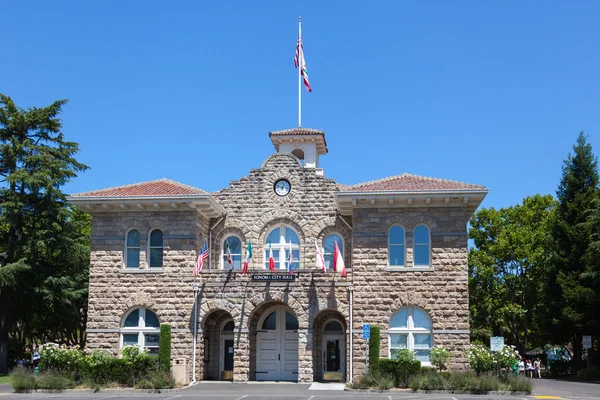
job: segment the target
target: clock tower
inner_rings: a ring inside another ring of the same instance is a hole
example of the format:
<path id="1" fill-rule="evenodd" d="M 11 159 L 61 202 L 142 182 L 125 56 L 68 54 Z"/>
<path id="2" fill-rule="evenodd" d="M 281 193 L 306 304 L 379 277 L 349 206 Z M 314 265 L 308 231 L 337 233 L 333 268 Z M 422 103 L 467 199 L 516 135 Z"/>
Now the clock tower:
<path id="1" fill-rule="evenodd" d="M 297 157 L 305 168 L 312 168 L 316 169 L 321 176 L 324 172 L 319 167 L 319 156 L 327 154 L 328 151 L 324 131 L 313 129 L 300 127 L 291 129 L 270 132 L 269 136 L 275 148 L 278 153 L 290 153 Z"/>

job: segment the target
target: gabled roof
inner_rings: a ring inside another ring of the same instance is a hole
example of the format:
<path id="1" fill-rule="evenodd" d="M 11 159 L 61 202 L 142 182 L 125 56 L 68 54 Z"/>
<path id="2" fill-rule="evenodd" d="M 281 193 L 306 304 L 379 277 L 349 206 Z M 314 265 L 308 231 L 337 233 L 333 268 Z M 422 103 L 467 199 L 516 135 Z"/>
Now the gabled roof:
<path id="1" fill-rule="evenodd" d="M 488 189 L 484 186 L 442 179 L 426 177 L 404 173 L 403 174 L 372 181 L 357 184 L 343 188 L 343 192 L 369 192 L 402 191 L 411 192 L 464 191 L 487 191 Z"/>
<path id="2" fill-rule="evenodd" d="M 85 198 L 89 197 L 102 198 L 111 198 L 120 197 L 124 198 L 133 197 L 157 197 L 174 196 L 201 195 L 208 194 L 200 189 L 164 178 L 156 180 L 132 184 L 110 188 L 74 194 L 69 197 L 74 198 Z"/>

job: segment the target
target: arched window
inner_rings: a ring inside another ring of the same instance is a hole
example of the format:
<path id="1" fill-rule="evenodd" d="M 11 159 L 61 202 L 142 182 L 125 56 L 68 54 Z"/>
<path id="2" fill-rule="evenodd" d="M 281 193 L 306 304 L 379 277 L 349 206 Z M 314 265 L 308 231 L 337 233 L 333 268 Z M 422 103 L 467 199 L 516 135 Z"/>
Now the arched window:
<path id="1" fill-rule="evenodd" d="M 241 269 L 242 263 L 242 246 L 240 238 L 236 236 L 229 236 L 223 241 L 222 252 L 222 268 L 227 270 L 232 269 Z M 228 258 L 228 248 L 231 256 L 232 264 L 229 263 Z"/>
<path id="2" fill-rule="evenodd" d="M 430 266 L 430 232 L 428 227 L 424 225 L 418 225 L 414 231 L 414 266 L 419 267 L 426 267 Z"/>
<path id="3" fill-rule="evenodd" d="M 277 329 L 276 311 L 274 311 L 268 315 L 263 322 L 261 329 L 264 330 L 273 330 Z"/>
<path id="4" fill-rule="evenodd" d="M 423 363 L 428 364 L 430 351 L 432 344 L 432 324 L 430 319 L 426 312 L 416 307 L 409 306 L 401 309 L 393 315 L 389 328 L 390 358 L 396 358 L 396 351 L 405 348 L 415 352 L 417 359 Z"/>
<path id="5" fill-rule="evenodd" d="M 390 228 L 388 238 L 388 251 L 389 267 L 405 267 L 405 232 L 402 226 L 395 225 Z"/>
<path id="6" fill-rule="evenodd" d="M 163 268 L 163 233 L 160 229 L 155 229 L 150 233 L 149 240 L 149 268 Z"/>
<path id="7" fill-rule="evenodd" d="M 140 231 L 133 229 L 128 232 L 126 238 L 126 268 L 139 268 L 140 264 Z"/>
<path id="8" fill-rule="evenodd" d="M 343 257 L 344 251 L 344 246 L 343 241 L 340 235 L 336 234 L 330 234 L 324 239 L 323 244 L 323 255 L 325 263 L 326 269 L 333 270 L 333 262 L 334 256 L 335 242 L 337 241 L 338 246 Z"/>
<path id="9" fill-rule="evenodd" d="M 144 307 L 140 307 L 129 312 L 123 322 L 121 333 L 121 346 L 133 345 L 137 345 L 142 349 L 148 350 L 150 354 L 158 354 L 159 344 L 160 323 L 155 313 Z"/>
<path id="10" fill-rule="evenodd" d="M 229 321 L 223 325 L 223 327 L 222 331 L 226 333 L 235 331 L 234 330 L 234 321 L 231 320 Z"/>
<path id="11" fill-rule="evenodd" d="M 300 269 L 300 244 L 298 236 L 294 230 L 285 225 L 279 225 L 270 232 L 265 241 L 264 253 L 265 255 L 265 268 L 269 269 L 269 262 L 270 250 L 272 250 L 273 256 L 275 263 L 275 268 L 279 270 L 290 270 L 290 259 L 289 254 L 291 248 L 292 256 L 291 265 L 293 269 Z"/>
<path id="12" fill-rule="evenodd" d="M 304 166 L 304 153 L 303 149 L 297 148 L 298 149 L 294 149 L 291 153 L 299 159 L 301 165 Z"/>

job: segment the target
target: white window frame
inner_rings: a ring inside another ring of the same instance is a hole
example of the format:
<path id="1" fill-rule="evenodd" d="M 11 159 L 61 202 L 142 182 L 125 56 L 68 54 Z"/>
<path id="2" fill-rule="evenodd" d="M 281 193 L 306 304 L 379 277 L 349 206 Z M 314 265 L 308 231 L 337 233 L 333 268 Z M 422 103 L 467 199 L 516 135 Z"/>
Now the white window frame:
<path id="1" fill-rule="evenodd" d="M 326 263 L 326 256 L 330 253 L 326 253 L 324 244 L 325 244 L 326 239 L 333 235 L 337 236 L 340 240 L 342 248 L 341 249 L 342 258 L 344 257 L 344 253 L 346 248 L 345 245 L 344 240 L 341 234 L 336 232 L 331 232 L 324 237 L 322 243 L 323 246 L 321 248 L 324 260 Z M 331 263 L 331 268 L 327 267 L 326 266 L 326 270 L 331 271 L 333 270 L 333 263 L 334 253 L 331 253 L 332 260 Z"/>
<path id="2" fill-rule="evenodd" d="M 141 237 L 142 239 L 141 232 L 136 228 L 133 228 L 129 229 L 125 232 L 124 249 L 123 263 L 126 269 L 142 268 L 141 253 Z M 130 248 L 133 249 L 138 249 L 139 253 L 139 263 L 137 267 L 130 267 L 128 264 L 128 251 Z M 128 237 L 130 232 L 133 232 L 131 231 L 136 231 L 139 233 L 140 237 L 140 242 L 139 246 L 135 247 L 130 247 Z"/>
<path id="3" fill-rule="evenodd" d="M 405 227 L 400 224 L 393 224 L 388 230 L 388 247 L 387 252 L 388 250 L 388 268 L 393 269 L 395 268 L 402 269 L 406 268 L 407 262 L 406 230 Z M 390 263 L 391 259 L 391 246 L 398 247 L 402 246 L 404 251 L 404 264 L 400 265 L 393 265 Z M 400 227 L 403 231 L 403 245 L 397 244 L 390 244 L 391 236 L 391 230 L 396 227 Z"/>
<path id="4" fill-rule="evenodd" d="M 292 244 L 292 250 L 298 250 L 299 255 L 298 259 L 294 259 L 294 269 L 300 269 L 300 260 L 302 255 L 300 251 L 301 243 L 300 235 L 298 233 L 294 228 L 287 224 L 282 223 L 272 227 L 270 229 L 265 237 L 263 254 L 265 255 L 264 264 L 263 262 L 264 268 L 268 270 L 269 254 L 269 244 L 267 240 L 271 233 L 278 228 L 280 229 L 280 238 L 279 243 L 275 243 L 271 242 L 271 245 L 276 266 L 276 270 L 282 270 L 287 271 L 287 263 L 286 250 L 289 250 L 290 244 L 285 242 L 285 229 L 290 228 L 295 233 L 298 238 L 298 244 Z"/>
<path id="5" fill-rule="evenodd" d="M 388 325 L 388 358 L 392 359 L 392 338 L 392 334 L 402 334 L 407 335 L 407 347 L 410 351 L 421 350 L 425 349 L 415 349 L 414 338 L 415 334 L 429 335 L 431 337 L 429 350 L 433 349 L 433 343 L 432 320 L 428 313 L 424 310 L 415 306 L 407 306 L 399 309 L 393 314 Z M 414 311 L 417 309 L 425 314 L 429 321 L 431 328 L 415 327 L 414 324 Z M 406 327 L 402 328 L 395 328 L 391 326 L 393 317 L 402 310 L 406 310 L 407 316 Z M 420 362 L 424 366 L 431 366 L 431 364 L 428 360 L 427 362 Z M 398 348 L 393 350 L 395 352 Z"/>
<path id="6" fill-rule="evenodd" d="M 147 266 L 148 268 L 157 269 L 164 268 L 164 231 L 163 231 L 159 228 L 154 228 L 149 231 L 147 241 L 147 255 L 146 259 Z M 160 249 L 162 250 L 161 255 L 161 266 L 159 267 L 151 267 L 151 250 L 153 249 Z M 156 231 L 160 231 L 162 235 L 162 242 L 163 242 L 162 246 L 151 246 L 151 234 Z"/>
<path id="7" fill-rule="evenodd" d="M 432 264 L 432 252 L 431 235 L 431 231 L 430 227 L 425 224 L 418 224 L 413 230 L 413 268 L 430 268 Z M 422 264 L 416 265 L 416 246 L 428 246 L 428 264 Z M 416 230 L 420 227 L 426 227 L 428 234 L 428 244 L 416 244 Z"/>
<path id="8" fill-rule="evenodd" d="M 146 307 L 136 307 L 127 312 L 123 318 L 121 323 L 120 342 L 119 344 L 121 349 L 124 347 L 124 335 L 129 334 L 138 334 L 138 339 L 137 344 L 141 350 L 159 348 L 159 344 L 148 346 L 145 344 L 145 334 L 160 334 L 160 318 L 158 327 L 146 327 L 145 321 L 146 319 Z M 139 309 L 138 326 L 134 327 L 125 327 L 124 324 L 130 314 Z M 155 314 L 158 320 L 158 315 L 153 311 L 149 310 Z"/>
<path id="9" fill-rule="evenodd" d="M 229 237 L 233 237 L 237 238 L 240 242 L 240 253 L 231 253 L 232 257 L 236 256 L 240 256 L 240 260 L 241 260 L 239 269 L 233 269 L 236 270 L 241 270 L 244 261 L 242 257 L 243 244 L 243 240 L 239 236 L 234 234 L 230 234 L 222 239 L 221 246 L 220 269 L 225 270 L 229 270 L 228 265 L 226 261 L 226 255 L 227 255 L 225 247 L 225 243 Z"/>

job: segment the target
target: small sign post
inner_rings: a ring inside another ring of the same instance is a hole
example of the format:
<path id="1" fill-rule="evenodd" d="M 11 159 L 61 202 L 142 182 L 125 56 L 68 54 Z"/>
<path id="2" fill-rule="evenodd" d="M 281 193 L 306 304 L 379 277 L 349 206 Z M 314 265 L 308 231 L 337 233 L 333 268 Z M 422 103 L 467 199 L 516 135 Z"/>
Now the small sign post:
<path id="1" fill-rule="evenodd" d="M 490 340 L 490 347 L 491 351 L 501 351 L 504 346 L 504 337 L 491 337 Z"/>
<path id="2" fill-rule="evenodd" d="M 363 324 L 363 331 L 362 336 L 364 337 L 362 338 L 366 340 L 366 370 L 368 374 L 369 366 L 369 350 L 370 330 L 370 324 Z"/>
<path id="3" fill-rule="evenodd" d="M 592 347 L 592 337 L 588 335 L 585 335 L 582 337 L 583 341 L 583 348 L 586 349 L 591 349 Z M 589 368 L 589 350 L 587 353 L 586 361 L 587 359 L 587 368 Z"/>

